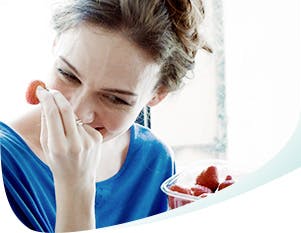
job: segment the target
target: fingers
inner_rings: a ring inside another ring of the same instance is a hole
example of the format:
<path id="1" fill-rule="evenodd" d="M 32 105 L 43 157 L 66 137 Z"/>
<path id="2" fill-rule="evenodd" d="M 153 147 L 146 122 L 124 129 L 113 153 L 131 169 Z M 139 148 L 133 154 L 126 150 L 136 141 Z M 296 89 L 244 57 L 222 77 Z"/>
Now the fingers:
<path id="1" fill-rule="evenodd" d="M 41 134 L 41 144 L 45 147 L 49 146 L 57 148 L 60 144 L 63 149 L 64 145 L 72 144 L 75 147 L 81 147 L 80 144 L 86 148 L 90 146 L 94 143 L 102 143 L 103 139 L 101 134 L 96 130 L 88 125 L 82 124 L 77 124 L 75 115 L 70 104 L 64 96 L 58 91 L 53 90 L 49 92 L 43 89 L 37 88 L 37 95 L 40 101 L 42 107 Z"/>
<path id="2" fill-rule="evenodd" d="M 48 154 L 48 150 L 47 141 L 48 136 L 46 135 L 48 135 L 47 131 L 46 120 L 45 116 L 42 110 L 41 115 L 41 125 L 40 142 L 41 146 L 44 152 L 47 152 L 44 154 Z"/>
<path id="3" fill-rule="evenodd" d="M 74 143 L 78 143 L 79 139 L 78 130 L 76 121 L 76 117 L 72 109 L 70 104 L 64 96 L 59 92 L 54 90 L 55 91 L 51 91 L 52 94 L 59 111 L 63 124 L 65 132 L 66 138 L 69 140 L 73 141 Z"/>
<path id="4" fill-rule="evenodd" d="M 45 123 L 47 123 L 43 126 L 44 128 L 46 124 L 47 130 L 47 138 L 52 140 L 48 140 L 48 143 L 52 143 L 51 142 L 55 143 L 53 139 L 57 139 L 56 140 L 54 140 L 59 142 L 64 143 L 65 139 L 63 123 L 58 109 L 54 99 L 52 95 L 47 91 L 45 89 L 41 88 L 38 87 L 36 93 L 42 107 L 43 116 L 45 119 Z"/>
<path id="5" fill-rule="evenodd" d="M 75 115 L 70 104 L 60 92 L 56 91 L 49 92 L 45 90 L 38 90 L 37 93 L 42 108 L 41 115 L 41 131 L 40 140 L 47 164 L 50 168 L 56 184 L 61 182 L 64 184 L 71 184 L 79 180 L 78 177 L 85 181 L 90 180 L 96 176 L 96 171 L 101 160 L 102 136 L 98 131 L 86 124 L 80 124 L 76 122 Z"/>
<path id="6" fill-rule="evenodd" d="M 96 143 L 102 143 L 103 141 L 103 137 L 101 133 L 88 125 L 85 124 L 81 126 L 83 127 L 81 128 L 85 128 L 84 129 L 89 136 L 90 134 L 91 139 Z"/>

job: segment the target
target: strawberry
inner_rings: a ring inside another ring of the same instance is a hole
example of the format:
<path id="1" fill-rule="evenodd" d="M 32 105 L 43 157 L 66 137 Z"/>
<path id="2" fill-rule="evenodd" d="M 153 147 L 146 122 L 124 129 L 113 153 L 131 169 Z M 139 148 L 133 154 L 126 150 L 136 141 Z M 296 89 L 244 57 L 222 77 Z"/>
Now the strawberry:
<path id="1" fill-rule="evenodd" d="M 168 196 L 168 201 L 170 209 L 178 208 L 179 207 L 190 203 L 193 201 L 187 200 L 185 200 L 181 198 L 176 197 Z"/>
<path id="2" fill-rule="evenodd" d="M 227 175 L 225 179 L 222 183 L 220 183 L 218 187 L 218 191 L 219 191 L 235 183 L 235 182 L 231 176 L 229 175 Z"/>
<path id="3" fill-rule="evenodd" d="M 191 203 L 191 201 L 183 199 L 178 197 L 168 196 L 168 200 L 170 208 L 173 209 L 182 206 L 186 204 Z M 170 185 L 170 190 L 173 191 L 184 194 L 192 195 L 192 191 L 190 189 L 183 187 L 182 187 L 178 185 L 172 185 L 171 187 Z"/>
<path id="4" fill-rule="evenodd" d="M 200 185 L 196 185 L 192 187 L 191 188 L 192 194 L 195 196 L 199 196 L 205 193 L 212 193 L 211 189 L 207 187 Z"/>
<path id="5" fill-rule="evenodd" d="M 175 197 L 169 196 L 168 197 L 168 202 L 171 209 L 172 209 L 176 208 L 175 203 Z"/>
<path id="6" fill-rule="evenodd" d="M 41 86 L 46 89 L 46 86 L 42 81 L 38 80 L 34 80 L 36 81 L 32 81 L 29 85 L 26 92 L 26 99 L 29 104 L 33 104 L 34 105 L 39 104 L 39 100 L 36 96 L 36 90 L 38 86 Z"/>
<path id="7" fill-rule="evenodd" d="M 185 194 L 192 195 L 192 193 L 190 189 L 182 187 L 178 185 L 172 185 L 170 188 L 171 191 L 173 191 Z"/>
<path id="8" fill-rule="evenodd" d="M 218 177 L 218 172 L 216 167 L 214 166 L 209 166 L 209 167 L 205 169 L 200 173 L 196 179 L 196 184 L 204 186 L 210 188 L 212 192 L 215 192 L 219 184 Z"/>

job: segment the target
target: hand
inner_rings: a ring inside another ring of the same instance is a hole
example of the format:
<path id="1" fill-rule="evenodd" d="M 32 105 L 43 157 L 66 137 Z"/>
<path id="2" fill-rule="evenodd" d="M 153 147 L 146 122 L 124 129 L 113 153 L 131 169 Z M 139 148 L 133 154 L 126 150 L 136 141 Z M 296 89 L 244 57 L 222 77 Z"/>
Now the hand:
<path id="1" fill-rule="evenodd" d="M 56 203 L 56 223 L 55 230 L 59 232 L 95 229 L 95 214 L 94 210 L 96 171 L 100 160 L 101 154 L 102 135 L 93 128 L 87 125 L 81 125 L 77 124 L 75 115 L 69 103 L 61 93 L 57 91 L 48 92 L 42 88 L 38 88 L 36 94 L 40 101 L 42 107 L 41 112 L 41 132 L 40 141 L 48 164 L 52 172 L 54 180 Z"/>
<path id="2" fill-rule="evenodd" d="M 102 135 L 93 128 L 87 125 L 81 125 L 77 124 L 75 115 L 70 104 L 60 92 L 56 91 L 51 91 L 51 92 L 38 88 L 37 95 L 40 101 L 42 107 L 41 120 L 41 133 L 40 142 L 48 163 L 52 171 L 55 181 L 73 184 L 78 181 L 83 182 L 95 182 L 96 170 L 100 160 L 101 152 Z"/>

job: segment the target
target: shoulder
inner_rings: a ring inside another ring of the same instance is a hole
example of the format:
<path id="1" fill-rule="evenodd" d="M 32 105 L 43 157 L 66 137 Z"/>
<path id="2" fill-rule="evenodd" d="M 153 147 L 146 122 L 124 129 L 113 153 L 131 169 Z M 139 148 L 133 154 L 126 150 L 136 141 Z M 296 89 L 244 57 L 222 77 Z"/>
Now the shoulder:
<path id="1" fill-rule="evenodd" d="M 171 170 L 174 170 L 174 153 L 171 147 L 165 143 L 162 139 L 152 132 L 150 129 L 134 123 L 132 130 L 131 141 L 133 140 L 132 145 L 133 149 L 140 154 L 139 158 L 145 160 L 145 162 L 154 166 L 159 166 L 170 167 Z"/>
<path id="2" fill-rule="evenodd" d="M 0 121 L 0 138 L 1 146 L 3 146 L 10 142 L 11 142 L 15 139 L 17 135 L 14 130 L 4 123 Z"/>
<path id="3" fill-rule="evenodd" d="M 21 137 L 16 131 L 6 124 L 2 122 L 0 122 L 0 141 L 1 151 L 0 149 L 1 156 L 0 156 L 2 161 L 4 161 L 8 154 L 10 158 L 15 157 L 16 157 L 17 160 L 17 155 L 24 154 L 25 154 L 25 152 L 29 150 L 29 149 L 24 141 Z"/>
<path id="4" fill-rule="evenodd" d="M 173 154 L 173 152 L 170 146 L 168 145 L 159 137 L 148 128 L 145 127 L 137 124 L 134 124 L 132 132 L 133 133 L 132 138 L 135 142 L 136 146 L 143 147 L 144 149 L 148 148 L 152 150 L 160 151 L 163 153 L 169 154 Z"/>

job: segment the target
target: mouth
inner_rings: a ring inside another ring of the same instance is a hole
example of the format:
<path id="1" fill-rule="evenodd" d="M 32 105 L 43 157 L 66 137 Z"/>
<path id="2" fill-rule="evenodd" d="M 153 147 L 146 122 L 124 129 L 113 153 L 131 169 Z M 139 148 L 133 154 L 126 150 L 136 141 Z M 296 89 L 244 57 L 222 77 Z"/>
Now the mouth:
<path id="1" fill-rule="evenodd" d="M 94 129 L 101 133 L 103 133 L 103 132 L 105 128 L 103 127 L 98 127 L 94 128 Z"/>

